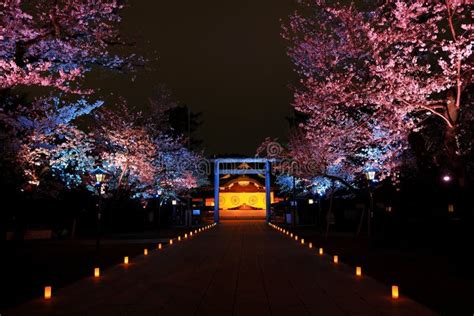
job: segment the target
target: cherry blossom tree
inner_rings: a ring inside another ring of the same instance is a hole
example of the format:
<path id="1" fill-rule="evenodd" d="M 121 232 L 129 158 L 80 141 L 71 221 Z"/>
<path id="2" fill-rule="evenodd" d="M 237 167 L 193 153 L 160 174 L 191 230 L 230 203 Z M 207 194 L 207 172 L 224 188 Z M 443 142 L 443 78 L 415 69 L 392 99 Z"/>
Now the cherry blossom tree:
<path id="1" fill-rule="evenodd" d="M 90 104 L 82 100 L 72 103 L 62 104 L 61 97 L 47 97 L 38 99 L 27 105 L 15 104 L 11 106 L 6 106 L 0 114 L 4 134 L 10 136 L 10 145 L 14 148 L 12 159 L 21 167 L 25 180 L 30 183 L 40 183 L 42 175 L 50 173 L 56 175 L 69 188 L 75 187 L 81 184 L 83 176 L 87 174 L 93 165 L 93 143 L 84 132 L 77 128 L 74 122 L 77 118 L 87 114 L 101 106 L 102 102 Z"/>
<path id="2" fill-rule="evenodd" d="M 112 69 L 123 67 L 127 64 L 127 59 L 108 53 L 108 46 L 122 42 L 117 29 L 117 24 L 120 20 L 119 11 L 124 6 L 115 0 L 105 0 L 69 1 L 62 0 L 46 1 L 3 0 L 0 4 L 0 90 L 13 88 L 19 86 L 38 86 L 49 87 L 67 92 L 78 93 L 87 93 L 91 91 L 80 87 L 79 81 L 94 65 Z"/>
<path id="3" fill-rule="evenodd" d="M 424 0 L 412 1 L 389 0 L 371 5 L 342 4 L 338 2 L 314 1 L 304 1 L 301 10 L 294 13 L 283 29 L 283 35 L 290 43 L 288 53 L 301 77 L 300 84 L 295 91 L 294 109 L 307 114 L 309 118 L 302 126 L 305 130 L 307 140 L 318 150 L 330 149 L 341 151 L 331 159 L 353 159 L 360 166 L 366 165 L 373 157 L 377 157 L 372 166 L 387 175 L 397 164 L 397 159 L 408 147 L 408 134 L 421 130 L 430 114 L 445 123 L 446 150 L 455 169 L 461 154 L 457 136 L 462 132 L 461 119 L 464 110 L 473 105 L 466 102 L 463 93 L 472 82 L 472 24 L 470 20 L 472 1 L 437 0 L 433 1 Z"/>
<path id="4" fill-rule="evenodd" d="M 202 157 L 198 154 L 190 151 L 184 147 L 182 141 L 169 135 L 169 130 L 161 126 L 162 120 L 155 115 L 147 118 L 140 112 L 133 112 L 122 103 L 117 111 L 105 110 L 97 114 L 99 124 L 94 133 L 102 167 L 109 172 L 111 180 L 107 185 L 112 189 L 118 190 L 123 189 L 133 192 L 134 196 L 145 198 L 156 195 L 158 191 L 162 191 L 162 195 L 173 196 L 203 184 L 203 175 L 198 173 L 197 163 Z M 162 111 L 158 111 L 158 116 L 164 115 Z"/>

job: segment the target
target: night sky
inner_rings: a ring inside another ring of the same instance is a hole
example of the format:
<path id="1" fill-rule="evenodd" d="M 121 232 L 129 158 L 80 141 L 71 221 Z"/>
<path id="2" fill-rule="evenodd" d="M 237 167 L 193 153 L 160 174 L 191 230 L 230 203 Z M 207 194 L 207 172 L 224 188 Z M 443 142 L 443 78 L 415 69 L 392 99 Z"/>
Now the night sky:
<path id="1" fill-rule="evenodd" d="M 130 104 L 143 104 L 152 93 L 153 87 L 161 83 L 165 84 L 172 90 L 176 100 L 190 107 L 192 111 L 203 112 L 203 123 L 196 136 L 204 141 L 202 146 L 206 155 L 230 153 L 254 155 L 257 146 L 267 137 L 276 137 L 284 140 L 289 127 L 284 117 L 290 115 L 291 93 L 288 87 L 295 77 L 290 61 L 285 52 L 285 42 L 280 36 L 280 18 L 285 19 L 294 8 L 293 0 L 270 0 L 224 1 L 220 0 L 194 1 L 183 0 L 163 1 L 153 1 L 133 0 L 123 12 L 124 18 L 122 28 L 125 35 L 136 39 L 137 45 L 133 50 L 148 57 L 158 57 L 157 61 L 150 64 L 151 70 L 140 70 L 135 81 L 131 82 L 128 76 L 109 78 L 102 88 L 126 97 Z"/>

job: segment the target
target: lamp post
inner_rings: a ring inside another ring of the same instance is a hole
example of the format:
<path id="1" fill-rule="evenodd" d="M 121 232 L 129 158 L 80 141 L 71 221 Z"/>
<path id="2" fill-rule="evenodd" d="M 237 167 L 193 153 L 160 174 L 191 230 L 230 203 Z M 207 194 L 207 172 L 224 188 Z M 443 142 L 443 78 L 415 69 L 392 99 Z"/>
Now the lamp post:
<path id="1" fill-rule="evenodd" d="M 172 207 L 172 220 L 173 220 L 175 224 L 180 225 L 180 224 L 177 220 L 177 201 L 178 200 L 174 199 L 171 201 Z"/>
<path id="2" fill-rule="evenodd" d="M 160 234 L 161 228 L 160 229 L 161 223 L 161 197 L 163 193 L 163 192 L 160 188 L 157 192 L 158 199 L 157 204 L 158 202 L 158 234 Z"/>
<path id="3" fill-rule="evenodd" d="M 292 222 L 292 227 L 296 227 L 296 219 L 298 210 L 297 209 L 296 190 L 296 179 L 294 175 L 293 176 L 293 192 L 292 196 L 293 200 L 291 204 L 292 208 L 292 214 L 291 218 Z"/>
<path id="4" fill-rule="evenodd" d="M 366 171 L 366 177 L 368 181 L 369 197 L 369 208 L 367 218 L 367 223 L 368 235 L 370 238 L 371 230 L 371 219 L 373 215 L 373 191 L 372 184 L 375 177 L 376 172 L 373 170 L 370 170 Z"/>
<path id="5" fill-rule="evenodd" d="M 98 190 L 97 216 L 96 221 L 97 219 L 96 242 L 96 250 L 98 251 L 100 247 L 101 235 L 101 225 L 102 207 L 101 202 L 102 204 L 102 186 L 105 181 L 106 177 L 106 173 L 107 174 L 105 170 L 99 167 L 98 167 L 92 172 L 95 177 L 96 183 L 95 187 L 96 186 Z"/>

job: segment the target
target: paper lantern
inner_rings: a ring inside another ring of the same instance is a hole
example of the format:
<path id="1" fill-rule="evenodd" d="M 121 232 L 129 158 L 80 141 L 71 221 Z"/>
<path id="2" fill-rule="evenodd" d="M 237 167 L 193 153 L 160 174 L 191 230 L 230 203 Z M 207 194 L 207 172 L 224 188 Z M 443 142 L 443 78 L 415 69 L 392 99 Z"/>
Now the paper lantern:
<path id="1" fill-rule="evenodd" d="M 162 249 L 162 245 L 160 242 L 158 245 L 158 249 L 161 250 Z"/>
<path id="2" fill-rule="evenodd" d="M 178 241 L 181 241 L 181 236 L 178 236 Z"/>
<path id="3" fill-rule="evenodd" d="M 291 239 L 293 237 L 293 233 L 291 233 L 290 235 Z"/>
<path id="4" fill-rule="evenodd" d="M 190 232 L 190 236 L 193 236 L 193 232 Z"/>
<path id="5" fill-rule="evenodd" d="M 96 267 L 94 270 L 94 277 L 96 278 L 100 277 L 100 268 Z"/>
<path id="6" fill-rule="evenodd" d="M 187 238 L 188 236 L 186 232 L 184 238 Z"/>
<path id="7" fill-rule="evenodd" d="M 299 240 L 298 239 L 298 236 L 296 234 L 295 236 L 295 241 Z"/>
<path id="8" fill-rule="evenodd" d="M 170 245 L 174 244 L 173 243 L 173 239 L 170 239 L 169 242 Z"/>
<path id="9" fill-rule="evenodd" d="M 304 243 L 304 239 L 301 239 L 301 244 L 303 244 L 304 246 L 305 241 Z"/>
<path id="10" fill-rule="evenodd" d="M 144 256 L 147 256 L 148 254 L 148 249 L 144 249 Z"/>
<path id="11" fill-rule="evenodd" d="M 312 249 L 313 247 L 312 243 L 310 241 L 309 246 L 309 248 Z"/>
<path id="12" fill-rule="evenodd" d="M 337 255 L 334 255 L 333 260 L 334 263 L 337 264 L 339 262 L 338 257 Z"/>
<path id="13" fill-rule="evenodd" d="M 360 276 L 359 277 L 362 275 L 362 270 L 360 266 L 357 266 L 356 269 L 356 276 Z"/>
<path id="14" fill-rule="evenodd" d="M 129 262 L 129 258 L 130 257 L 126 256 L 124 258 L 124 264 L 126 264 L 126 266 Z"/>
<path id="15" fill-rule="evenodd" d="M 397 285 L 392 285 L 392 298 L 394 299 L 398 299 L 399 297 L 399 289 Z"/>
<path id="16" fill-rule="evenodd" d="M 323 248 L 319 248 L 319 255 L 323 255 Z"/>
<path id="17" fill-rule="evenodd" d="M 44 291 L 44 299 L 47 300 L 51 299 L 52 295 L 52 287 L 50 286 L 45 286 Z"/>

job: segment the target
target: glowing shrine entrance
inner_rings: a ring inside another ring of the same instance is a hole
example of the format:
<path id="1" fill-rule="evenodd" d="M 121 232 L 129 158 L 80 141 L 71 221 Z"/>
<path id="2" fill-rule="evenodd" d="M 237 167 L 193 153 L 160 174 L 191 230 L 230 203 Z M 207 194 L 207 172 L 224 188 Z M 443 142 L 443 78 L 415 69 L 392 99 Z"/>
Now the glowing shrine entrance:
<path id="1" fill-rule="evenodd" d="M 258 175 L 265 175 L 265 218 L 268 223 L 270 218 L 271 196 L 270 178 L 271 160 L 262 158 L 221 158 L 214 160 L 214 221 L 219 223 L 220 215 L 219 195 L 220 191 L 220 175 L 238 175 L 243 176 L 251 174 Z M 250 167 L 251 164 L 254 167 Z"/>

